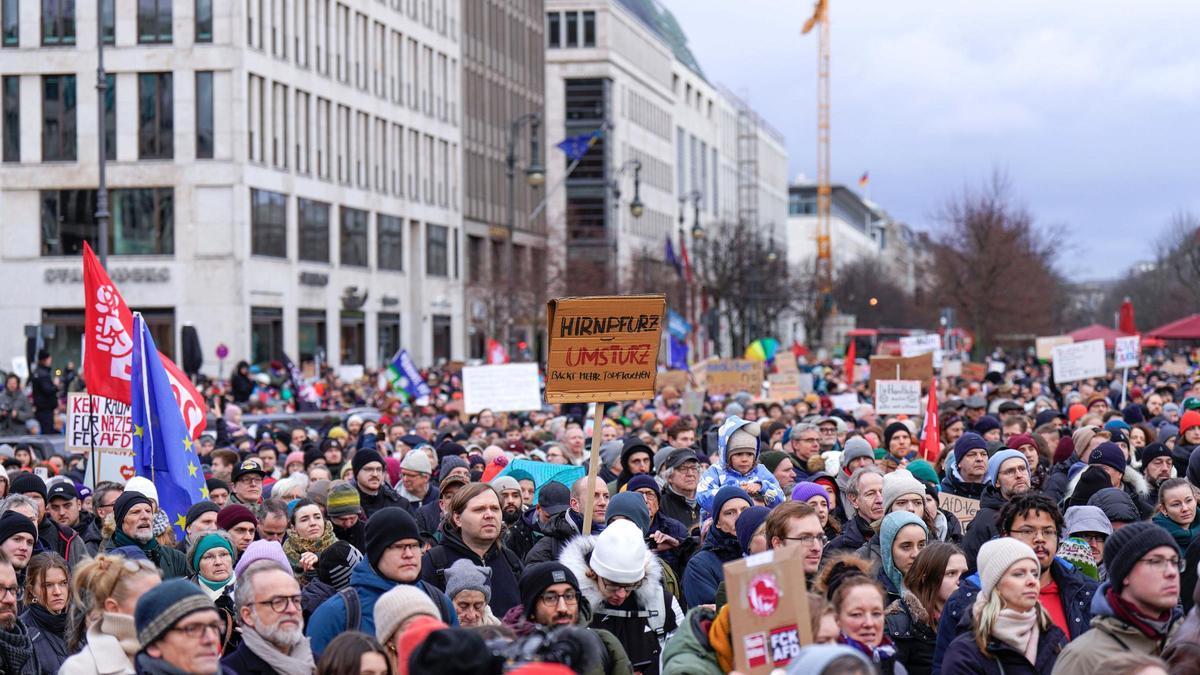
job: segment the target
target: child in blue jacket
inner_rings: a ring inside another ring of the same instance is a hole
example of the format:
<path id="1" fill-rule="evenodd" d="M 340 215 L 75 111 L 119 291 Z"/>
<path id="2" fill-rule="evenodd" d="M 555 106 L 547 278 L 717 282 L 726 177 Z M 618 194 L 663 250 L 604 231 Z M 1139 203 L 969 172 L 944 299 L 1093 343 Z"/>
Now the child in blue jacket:
<path id="1" fill-rule="evenodd" d="M 747 421 L 735 415 L 726 419 L 719 429 L 718 438 L 719 461 L 708 468 L 703 475 L 697 487 L 697 501 L 701 508 L 701 520 L 712 517 L 711 508 L 714 496 L 725 485 L 738 485 L 754 498 L 761 498 L 769 509 L 784 502 L 786 497 L 773 474 L 758 462 L 760 439 L 760 427 L 758 423 Z"/>

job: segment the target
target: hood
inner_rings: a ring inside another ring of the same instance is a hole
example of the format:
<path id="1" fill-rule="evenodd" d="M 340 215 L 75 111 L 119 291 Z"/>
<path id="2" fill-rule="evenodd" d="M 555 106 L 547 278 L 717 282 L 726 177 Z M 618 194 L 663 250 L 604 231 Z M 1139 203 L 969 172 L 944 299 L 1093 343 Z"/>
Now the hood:
<path id="1" fill-rule="evenodd" d="M 727 454 L 727 444 L 734 431 L 753 423 L 735 415 L 730 417 L 719 427 L 718 438 L 719 463 L 722 469 L 728 467 Z M 759 454 L 761 450 L 761 442 L 756 444 L 755 453 L 755 460 L 757 464 Z"/>
<path id="2" fill-rule="evenodd" d="M 593 535 L 576 537 L 565 545 L 559 557 L 559 561 L 573 572 L 579 582 L 580 590 L 590 607 L 602 607 L 603 600 L 595 580 L 586 576 L 589 569 L 588 561 L 594 549 L 597 537 Z M 657 555 L 645 548 L 643 559 L 644 581 L 635 593 L 639 606 L 643 608 L 655 606 L 656 598 L 661 601 L 661 589 L 662 571 Z"/>
<path id="3" fill-rule="evenodd" d="M 1112 583 L 1108 581 L 1103 581 L 1097 588 L 1092 598 L 1090 609 L 1092 617 L 1110 617 L 1114 615 L 1113 609 L 1105 596 Z"/>
<path id="4" fill-rule="evenodd" d="M 1123 484 L 1144 500 L 1148 498 L 1150 494 L 1150 488 L 1148 483 L 1144 476 L 1137 470 L 1131 466 L 1127 466 L 1122 479 Z"/>
<path id="5" fill-rule="evenodd" d="M 928 613 L 917 596 L 907 589 L 901 590 L 901 600 L 907 607 L 910 615 L 915 622 L 926 625 L 930 625 Z"/>

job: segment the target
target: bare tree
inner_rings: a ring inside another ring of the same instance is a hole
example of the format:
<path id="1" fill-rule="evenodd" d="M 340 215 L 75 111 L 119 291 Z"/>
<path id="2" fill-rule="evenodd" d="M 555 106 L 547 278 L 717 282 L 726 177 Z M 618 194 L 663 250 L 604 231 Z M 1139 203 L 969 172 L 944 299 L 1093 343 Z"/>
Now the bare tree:
<path id="1" fill-rule="evenodd" d="M 886 268 L 883 261 L 877 258 L 861 258 L 848 263 L 837 269 L 833 294 L 839 313 L 855 315 L 858 328 L 903 327 L 926 327 L 932 323 L 930 308 L 922 305 L 885 272 Z"/>
<path id="2" fill-rule="evenodd" d="M 1147 330 L 1180 318 L 1191 313 L 1200 302 L 1200 217 L 1182 211 L 1174 216 L 1166 230 L 1155 243 L 1153 260 L 1145 264 L 1134 266 L 1109 291 L 1092 321 L 1108 324 L 1126 297 L 1134 303 L 1138 327 Z"/>

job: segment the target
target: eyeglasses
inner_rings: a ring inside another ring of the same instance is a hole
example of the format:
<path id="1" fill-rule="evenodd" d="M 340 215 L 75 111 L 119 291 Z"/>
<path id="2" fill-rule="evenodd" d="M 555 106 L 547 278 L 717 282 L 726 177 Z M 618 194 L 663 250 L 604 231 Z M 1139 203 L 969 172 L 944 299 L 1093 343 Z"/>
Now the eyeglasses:
<path id="1" fill-rule="evenodd" d="M 1012 531 L 1011 535 L 1024 539 L 1031 539 L 1036 541 L 1039 538 L 1046 540 L 1057 538 L 1058 533 L 1056 528 L 1023 528 L 1021 529 Z"/>
<path id="2" fill-rule="evenodd" d="M 557 607 L 560 601 L 564 602 L 567 606 L 575 605 L 578 601 L 578 596 L 575 591 L 570 590 L 560 594 L 551 592 L 547 592 L 540 595 L 538 599 L 541 604 L 548 608 L 553 607 Z"/>
<path id="3" fill-rule="evenodd" d="M 799 437 L 794 440 L 801 443 L 819 443 L 821 438 L 817 437 Z"/>
<path id="4" fill-rule="evenodd" d="M 360 473 L 369 474 L 382 474 L 385 470 L 381 467 L 368 466 L 363 468 L 359 470 Z"/>
<path id="5" fill-rule="evenodd" d="M 828 538 L 823 535 L 804 535 L 797 537 L 784 537 L 785 541 L 792 541 L 800 543 L 803 546 L 809 546 L 816 544 L 823 548 L 828 543 Z"/>
<path id="6" fill-rule="evenodd" d="M 280 613 L 286 610 L 289 604 L 294 604 L 298 610 L 302 609 L 300 595 L 293 595 L 289 596 L 277 596 L 264 601 L 255 602 L 254 605 L 269 605 L 274 612 Z"/>
<path id="7" fill-rule="evenodd" d="M 173 631 L 182 633 L 191 639 L 199 639 L 203 637 L 207 631 L 211 630 L 217 637 L 221 637 L 222 625 L 218 622 L 211 622 L 207 623 L 196 623 L 185 626 L 178 626 L 171 629 Z"/>
<path id="8" fill-rule="evenodd" d="M 20 600 L 21 591 L 21 587 L 15 585 L 13 586 L 0 586 L 0 599 L 3 599 L 5 595 L 10 594 L 14 597 L 14 599 Z"/>
<path id="9" fill-rule="evenodd" d="M 256 476 L 248 476 L 240 478 L 237 482 L 238 483 L 254 486 L 263 484 L 263 478 L 260 476 L 254 475 Z"/>
<path id="10" fill-rule="evenodd" d="M 698 464 L 690 463 L 677 467 L 675 470 L 676 472 L 684 474 L 700 474 L 700 468 Z"/>
<path id="11" fill-rule="evenodd" d="M 1178 557 L 1171 557 L 1167 558 L 1157 557 L 1150 558 L 1143 558 L 1140 562 L 1149 567 L 1156 572 L 1163 573 L 1169 570 L 1174 570 L 1181 573 L 1187 564 Z"/>
<path id="12" fill-rule="evenodd" d="M 644 579 L 632 584 L 619 584 L 597 576 L 598 581 L 609 590 L 613 592 L 620 591 L 632 592 L 635 591 L 641 587 L 645 580 Z"/>
<path id="13" fill-rule="evenodd" d="M 1085 541 L 1091 544 L 1101 544 L 1105 542 L 1107 538 L 1107 535 L 1100 533 L 1075 533 L 1074 537 Z"/>

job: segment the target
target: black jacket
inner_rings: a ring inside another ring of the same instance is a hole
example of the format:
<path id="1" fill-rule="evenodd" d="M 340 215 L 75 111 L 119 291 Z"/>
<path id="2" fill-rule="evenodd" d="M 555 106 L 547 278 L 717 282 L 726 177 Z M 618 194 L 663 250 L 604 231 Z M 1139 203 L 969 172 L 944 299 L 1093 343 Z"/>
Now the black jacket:
<path id="1" fill-rule="evenodd" d="M 550 521 L 540 527 L 541 536 L 523 558 L 525 565 L 531 565 L 540 562 L 556 561 L 567 541 L 580 533 L 570 518 L 570 509 L 551 517 Z"/>
<path id="2" fill-rule="evenodd" d="M 698 503 L 690 507 L 687 500 L 673 491 L 669 486 L 664 486 L 661 491 L 660 508 L 661 513 L 680 522 L 690 531 L 694 530 L 700 526 L 700 508 Z"/>
<path id="3" fill-rule="evenodd" d="M 466 559 L 475 565 L 489 567 L 492 571 L 490 582 L 491 594 L 490 608 L 496 616 L 501 617 L 514 606 L 521 604 L 518 583 L 524 567 L 519 558 L 498 543 L 494 543 L 482 559 L 463 542 L 458 532 L 452 528 L 443 532 L 442 543 L 426 552 L 422 559 L 421 579 L 443 591 L 446 587 L 445 571 L 458 559 Z"/>
<path id="4" fill-rule="evenodd" d="M 380 488 L 375 495 L 369 495 L 355 484 L 360 496 L 361 507 L 365 518 L 369 519 L 373 514 L 386 507 L 400 507 L 413 514 L 414 510 L 410 502 L 402 497 L 386 482 L 381 483 Z"/>
<path id="5" fill-rule="evenodd" d="M 96 517 L 94 513 L 81 511 L 76 525 L 74 528 L 76 532 L 84 542 L 90 554 L 94 556 L 99 550 L 102 542 L 101 523 Z"/>
<path id="6" fill-rule="evenodd" d="M 949 494 L 972 499 L 981 499 L 985 484 L 980 483 L 970 483 L 959 480 L 948 473 L 940 483 L 940 491 Z"/>
<path id="7" fill-rule="evenodd" d="M 1073 455 L 1070 458 L 1051 467 L 1049 474 L 1043 482 L 1042 492 L 1057 503 L 1061 503 L 1066 496 L 1070 481 L 1069 470 L 1078 461 Z"/>
<path id="8" fill-rule="evenodd" d="M 999 536 L 998 516 L 1001 510 L 1007 502 L 996 487 L 990 485 L 985 487 L 980 502 L 980 507 L 967 529 L 962 541 L 962 547 L 965 554 L 968 571 L 977 569 L 976 560 L 979 549 L 984 543 Z"/>
<path id="9" fill-rule="evenodd" d="M 19 620 L 27 629 L 36 657 L 36 661 L 40 672 L 44 675 L 54 675 L 68 657 L 65 634 L 61 631 L 42 623 L 38 618 L 39 614 L 30 607 L 19 615 Z"/>
<path id="10" fill-rule="evenodd" d="M 31 379 L 33 407 L 38 411 L 47 410 L 53 411 L 58 406 L 58 391 L 53 380 L 53 371 L 46 366 L 38 365 Z M 43 434 L 48 431 L 43 429 Z"/>
<path id="11" fill-rule="evenodd" d="M 897 651 L 897 661 L 903 664 L 910 675 L 928 675 L 931 671 L 936 634 L 933 626 L 929 624 L 928 614 L 919 601 L 910 591 L 902 591 L 901 599 L 889 605 L 885 619 L 885 633 L 892 641 Z"/>
<path id="12" fill-rule="evenodd" d="M 277 671 L 264 660 L 252 651 L 243 643 L 234 651 L 223 657 L 220 662 L 224 669 L 243 675 L 277 675 Z"/>
<path id="13" fill-rule="evenodd" d="M 542 535 L 537 507 L 528 509 L 515 523 L 508 527 L 502 539 L 502 544 L 523 560 L 532 549 L 538 540 L 542 539 Z"/>
<path id="14" fill-rule="evenodd" d="M 976 643 L 972 632 L 958 636 L 947 651 L 945 659 L 941 664 L 941 672 L 947 675 L 1044 675 L 1052 672 L 1059 654 L 1067 643 L 1066 637 L 1058 627 L 1052 624 L 1040 633 L 1035 664 L 1030 664 L 1025 654 L 1008 644 L 992 639 L 988 644 L 988 654 L 983 654 Z"/>
<path id="15" fill-rule="evenodd" d="M 842 530 L 841 534 L 828 544 L 824 551 L 824 558 L 841 551 L 855 551 L 864 545 L 874 534 L 869 522 L 856 514 L 851 520 L 847 521 Z"/>
<path id="16" fill-rule="evenodd" d="M 439 530 L 441 525 L 442 517 L 440 502 L 435 501 L 416 508 L 415 519 L 422 534 L 435 535 Z"/>

